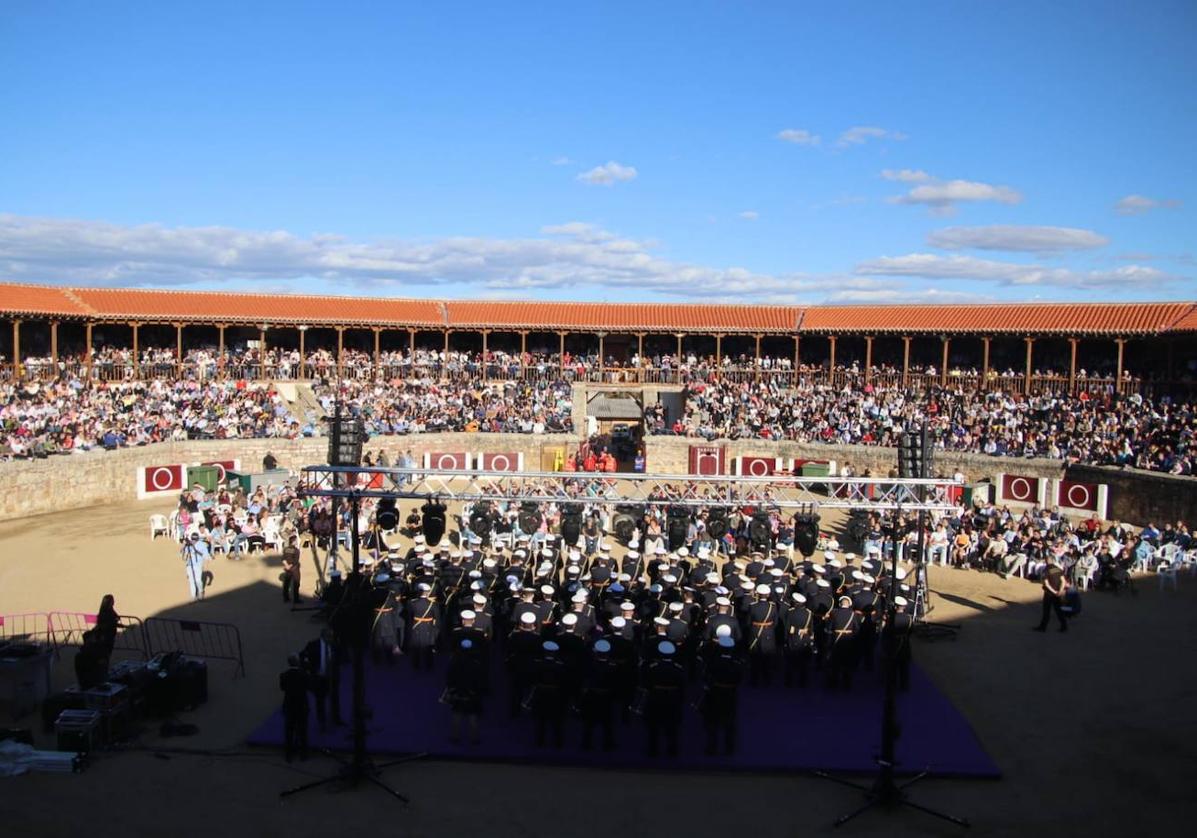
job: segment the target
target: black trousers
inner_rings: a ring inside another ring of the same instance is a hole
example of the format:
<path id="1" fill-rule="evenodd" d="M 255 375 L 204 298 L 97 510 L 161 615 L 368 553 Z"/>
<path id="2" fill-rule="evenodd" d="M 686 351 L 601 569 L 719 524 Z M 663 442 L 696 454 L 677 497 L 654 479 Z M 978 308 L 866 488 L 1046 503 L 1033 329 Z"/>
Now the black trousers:
<path id="1" fill-rule="evenodd" d="M 1045 591 L 1042 602 L 1042 609 L 1041 620 L 1038 628 L 1045 630 L 1049 623 L 1053 609 L 1058 620 L 1061 631 L 1067 630 L 1067 620 L 1062 608 L 1063 599 Z"/>
<path id="2" fill-rule="evenodd" d="M 802 687 L 806 686 L 813 649 L 809 645 L 805 648 L 787 650 L 785 654 L 785 686 L 792 686 L 796 678 L 798 686 Z"/>
<path id="3" fill-rule="evenodd" d="M 583 727 L 582 748 L 587 749 L 591 748 L 593 732 L 596 727 L 601 729 L 603 737 L 603 748 L 607 750 L 614 748 L 615 743 L 613 730 L 614 698 L 612 691 L 585 691 L 580 699 L 580 704 Z"/>
<path id="4" fill-rule="evenodd" d="M 284 602 L 289 602 L 293 597 L 296 602 L 300 602 L 299 589 L 299 582 L 294 575 L 287 573 L 284 577 L 282 585 L 282 597 Z"/>
<path id="5" fill-rule="evenodd" d="M 413 646 L 408 650 L 413 664 L 413 668 L 417 670 L 424 669 L 430 671 L 434 668 L 434 648 L 431 644 L 426 646 Z"/>
<path id="6" fill-rule="evenodd" d="M 284 708 L 285 759 L 289 762 L 297 755 L 302 759 L 306 759 L 308 755 L 308 715 L 306 707 L 302 710 L 293 710 Z"/>
<path id="7" fill-rule="evenodd" d="M 655 757 L 659 751 L 660 739 L 664 736 L 667 754 L 671 756 L 677 755 L 682 711 L 682 700 L 680 696 L 656 697 L 650 694 L 645 714 L 648 736 L 648 754 Z"/>
<path id="8" fill-rule="evenodd" d="M 331 706 L 333 724 L 341 725 L 341 673 L 331 669 L 329 674 L 322 678 L 318 675 L 312 676 L 312 697 L 316 699 L 316 722 L 322 730 L 328 726 L 328 717 L 325 710 L 326 706 Z"/>

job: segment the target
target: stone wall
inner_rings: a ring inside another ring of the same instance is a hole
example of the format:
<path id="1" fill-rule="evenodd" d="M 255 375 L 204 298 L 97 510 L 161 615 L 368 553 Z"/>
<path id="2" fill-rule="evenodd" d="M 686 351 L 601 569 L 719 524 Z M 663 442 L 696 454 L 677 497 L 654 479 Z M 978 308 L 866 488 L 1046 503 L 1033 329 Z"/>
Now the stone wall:
<path id="1" fill-rule="evenodd" d="M 730 470 L 735 457 L 750 455 L 815 460 L 835 460 L 838 467 L 850 462 L 856 474 L 861 474 L 867 467 L 876 476 L 886 476 L 897 464 L 897 449 L 858 445 L 837 445 L 751 440 L 734 440 L 715 443 L 726 449 L 726 461 Z M 936 471 L 941 474 L 963 473 L 968 483 L 990 479 L 1002 472 L 1049 478 L 1062 478 L 1065 465 L 1060 461 L 1044 459 L 998 458 L 982 455 L 951 452 L 937 452 L 935 457 Z M 664 435 L 646 438 L 646 455 L 649 471 L 661 473 L 687 473 L 689 446 L 707 444 L 705 440 Z"/>
<path id="2" fill-rule="evenodd" d="M 113 451 L 95 451 L 41 460 L 0 462 L 0 521 L 65 510 L 136 499 L 138 467 L 232 459 L 239 459 L 244 470 L 259 471 L 266 452 L 273 452 L 281 467 L 296 470 L 306 465 L 326 463 L 327 442 L 326 438 L 289 440 L 277 439 L 173 442 Z M 372 453 L 384 448 L 393 462 L 402 451 L 411 450 L 418 462 L 425 452 L 523 452 L 527 470 L 539 470 L 545 456 L 551 465 L 553 454 L 568 444 L 577 445 L 578 438 L 565 435 L 545 435 L 449 433 L 451 434 L 375 437 L 366 446 Z"/>
<path id="3" fill-rule="evenodd" d="M 1067 480 L 1090 483 L 1103 483 L 1108 485 L 1108 515 L 1111 520 L 1120 520 L 1140 525 L 1152 522 L 1162 528 L 1165 522 L 1183 521 L 1192 526 L 1197 522 L 1197 478 L 1150 472 L 1144 472 L 1108 466 L 1092 466 L 1072 465 L 1067 468 Z"/>

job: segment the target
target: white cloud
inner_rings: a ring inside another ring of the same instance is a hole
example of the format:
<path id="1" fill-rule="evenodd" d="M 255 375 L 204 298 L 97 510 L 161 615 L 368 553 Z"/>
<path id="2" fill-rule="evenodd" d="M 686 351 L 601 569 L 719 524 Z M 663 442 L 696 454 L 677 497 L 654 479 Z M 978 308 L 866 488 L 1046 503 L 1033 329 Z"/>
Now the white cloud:
<path id="1" fill-rule="evenodd" d="M 821 140 L 820 136 L 812 133 L 804 129 L 784 129 L 777 134 L 777 138 L 783 141 L 795 144 L 809 146 L 816 146 L 820 144 Z"/>
<path id="2" fill-rule="evenodd" d="M 922 183 L 927 182 L 933 179 L 927 172 L 920 170 L 903 169 L 899 170 L 886 169 L 881 171 L 881 177 L 886 180 L 910 183 Z"/>
<path id="3" fill-rule="evenodd" d="M 842 133 L 835 144 L 842 148 L 857 145 L 861 145 L 873 139 L 907 140 L 907 135 L 900 132 L 873 126 L 853 126 Z"/>
<path id="4" fill-rule="evenodd" d="M 973 249 L 1045 253 L 1055 253 L 1098 248 L 1108 244 L 1108 239 L 1093 231 L 1075 228 L 1047 226 L 992 225 L 972 227 L 948 227 L 928 234 L 928 242 L 931 246 L 950 250 Z"/>
<path id="5" fill-rule="evenodd" d="M 935 214 L 952 214 L 959 203 L 983 202 L 994 202 L 1008 204 L 1016 204 L 1022 201 L 1022 194 L 1008 186 L 997 186 L 980 182 L 961 180 L 940 181 L 933 178 L 931 180 L 914 187 L 904 195 L 895 197 L 890 200 L 895 203 L 911 205 L 925 205 Z"/>
<path id="6" fill-rule="evenodd" d="M 576 176 L 578 180 L 591 185 L 611 186 L 617 182 L 626 182 L 635 179 L 638 173 L 635 167 L 625 166 L 615 161 L 610 161 L 603 165 L 597 166 Z"/>
<path id="7" fill-rule="evenodd" d="M 757 220 L 759 217 L 759 212 L 752 210 L 746 210 L 739 213 L 739 217 L 746 220 L 753 221 Z"/>
<path id="8" fill-rule="evenodd" d="M 1123 197 L 1116 202 L 1115 209 L 1121 215 L 1138 215 L 1146 213 L 1154 209 L 1161 208 L 1175 209 L 1182 205 L 1181 201 L 1173 199 L 1156 199 L 1136 194 L 1132 194 Z"/>
<path id="9" fill-rule="evenodd" d="M 826 302 L 845 304 L 956 304 L 997 302 L 998 298 L 991 295 L 945 290 L 936 288 L 910 289 L 903 286 L 891 288 L 881 287 L 873 289 L 849 289 L 836 292 L 827 298 Z"/>
<path id="10" fill-rule="evenodd" d="M 570 158 L 564 155 L 555 157 L 551 161 L 551 165 L 556 166 L 562 166 L 571 165 L 575 162 Z"/>
<path id="11" fill-rule="evenodd" d="M 382 293 L 410 294 L 419 286 L 452 287 L 460 294 L 519 295 L 538 289 L 594 289 L 616 293 L 626 288 L 680 298 L 757 300 L 780 294 L 796 301 L 801 296 L 841 287 L 841 281 L 797 274 L 783 275 L 762 274 L 739 267 L 715 267 L 668 260 L 656 255 L 654 242 L 625 238 L 592 224 L 577 221 L 543 227 L 539 237 L 504 239 L 459 237 L 425 241 L 399 240 L 360 242 L 333 235 L 300 236 L 284 231 L 249 231 L 223 227 L 165 227 L 153 224 L 129 226 L 92 221 L 0 215 L 0 280 L 89 286 L 177 286 L 231 283 L 269 289 L 290 281 L 314 279 L 350 292 L 365 286 Z M 872 278 L 854 277 L 857 282 L 876 283 Z"/>
<path id="12" fill-rule="evenodd" d="M 1173 281 L 1177 278 L 1151 267 L 1136 265 L 1129 265 L 1111 270 L 1082 272 L 1064 268 L 1049 268 L 1039 265 L 1002 262 L 965 256 L 942 256 L 935 254 L 915 253 L 896 257 L 882 257 L 859 264 L 855 270 L 857 274 L 871 276 L 915 277 L 936 280 L 967 280 L 991 282 L 1009 286 L 1053 286 L 1085 289 L 1142 286 L 1148 287 Z"/>

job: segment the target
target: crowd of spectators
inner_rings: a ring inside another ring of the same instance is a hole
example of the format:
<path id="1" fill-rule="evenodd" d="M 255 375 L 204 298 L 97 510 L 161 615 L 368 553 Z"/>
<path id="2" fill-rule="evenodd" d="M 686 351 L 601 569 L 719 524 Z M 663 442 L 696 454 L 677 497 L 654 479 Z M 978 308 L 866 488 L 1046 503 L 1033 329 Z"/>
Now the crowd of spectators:
<path id="1" fill-rule="evenodd" d="M 865 383 L 858 367 L 837 368 L 837 384 L 806 376 L 785 357 L 724 356 L 721 360 L 695 355 L 632 355 L 631 365 L 674 373 L 685 382 L 682 415 L 668 415 L 662 402 L 645 405 L 645 432 L 708 439 L 752 439 L 894 446 L 899 435 L 926 416 L 936 445 L 943 450 L 1121 465 L 1177 474 L 1197 474 L 1197 414 L 1194 403 L 1082 390 L 1078 396 L 981 392 L 962 381 L 976 371 L 954 371 L 948 385 L 928 397 L 883 382 L 892 369 L 876 366 L 873 383 Z M 289 405 L 269 385 L 257 384 L 246 371 L 265 361 L 280 379 L 296 379 L 301 357 L 296 350 L 273 348 L 263 358 L 255 347 L 239 347 L 226 353 L 224 375 L 218 375 L 219 352 L 210 346 L 187 351 L 183 378 L 133 379 L 131 349 L 102 348 L 93 357 L 93 368 L 116 372 L 88 381 L 65 355 L 59 366 L 77 373 L 0 385 L 0 458 L 25 457 L 184 438 L 296 437 L 321 434 L 321 412 L 313 406 Z M 340 388 L 349 410 L 360 413 L 372 435 L 454 431 L 545 433 L 572 433 L 572 393 L 565 378 L 574 378 L 597 367 L 595 355 L 451 351 L 424 349 L 381 352 L 379 377 L 373 376 L 373 353 L 346 347 Z M 337 390 L 335 351 L 318 348 L 305 353 L 306 374 L 325 413 L 330 412 Z M 142 347 L 141 367 L 173 368 L 176 354 L 170 349 Z M 777 371 L 798 375 L 735 376 L 742 370 Z M 50 359 L 30 358 L 24 361 L 33 368 Z"/>
<path id="2" fill-rule="evenodd" d="M 647 432 L 713 439 L 764 439 L 887 446 L 896 446 L 901 432 L 917 427 L 925 415 L 936 446 L 942 450 L 981 453 L 997 456 L 1042 457 L 1088 463 L 1120 465 L 1176 474 L 1197 474 L 1197 411 L 1192 401 L 1150 400 L 1137 395 L 1124 398 L 1106 396 L 1016 395 L 960 389 L 938 389 L 927 398 L 894 388 L 813 385 L 788 388 L 768 380 L 739 382 L 719 379 L 687 384 L 684 413 L 668 423 L 664 405 L 654 404 L 645 407 Z"/>

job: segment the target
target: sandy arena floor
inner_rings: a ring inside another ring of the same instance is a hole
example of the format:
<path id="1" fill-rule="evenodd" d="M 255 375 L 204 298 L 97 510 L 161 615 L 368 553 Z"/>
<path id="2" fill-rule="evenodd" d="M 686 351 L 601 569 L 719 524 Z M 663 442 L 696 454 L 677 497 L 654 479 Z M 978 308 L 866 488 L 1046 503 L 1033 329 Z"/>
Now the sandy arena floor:
<path id="1" fill-rule="evenodd" d="M 319 631 L 306 612 L 290 612 L 280 599 L 277 556 L 214 562 L 215 582 L 206 602 L 191 604 L 176 544 L 148 538 L 148 516 L 162 504 L 132 503 L 0 524 L 0 613 L 58 610 L 94 612 L 103 593 L 115 593 L 119 612 L 140 616 L 187 616 L 238 624 L 245 647 L 248 676 L 234 679 L 232 664 L 211 662 L 209 703 L 181 718 L 200 727 L 198 736 L 163 740 L 149 727 L 129 752 L 100 754 L 82 775 L 29 775 L 0 781 L 0 828 L 12 836 L 125 835 L 317 835 L 328 831 L 425 836 L 729 835 L 749 828 L 756 837 L 830 831 L 831 820 L 861 802 L 853 791 L 812 778 L 567 770 L 530 766 L 419 762 L 390 771 L 385 779 L 413 800 L 405 809 L 376 789 L 310 793 L 279 803 L 278 791 L 330 772 L 334 764 L 322 757 L 288 766 L 277 752 L 245 748 L 244 738 L 280 701 L 277 680 L 286 656 Z M 932 579 L 936 621 L 964 624 L 957 642 L 916 643 L 915 656 L 963 711 L 1004 773 L 1000 782 L 930 780 L 916 788 L 916 801 L 970 818 L 978 835 L 1140 835 L 1181 825 L 1197 816 L 1197 797 L 1190 788 L 1197 759 L 1197 671 L 1192 664 L 1197 635 L 1197 577 L 1181 576 L 1179 592 L 1160 592 L 1155 579 L 1139 580 L 1137 597 L 1090 594 L 1070 634 L 1029 632 L 1038 615 L 1038 585 L 974 572 L 936 569 Z M 955 835 L 962 830 L 911 810 L 893 814 L 867 814 L 839 831 L 846 835 Z M 68 659 L 59 664 L 56 686 L 69 684 Z M 313 575 L 305 557 L 304 594 L 310 594 Z M 879 727 L 879 715 L 860 724 Z"/>

